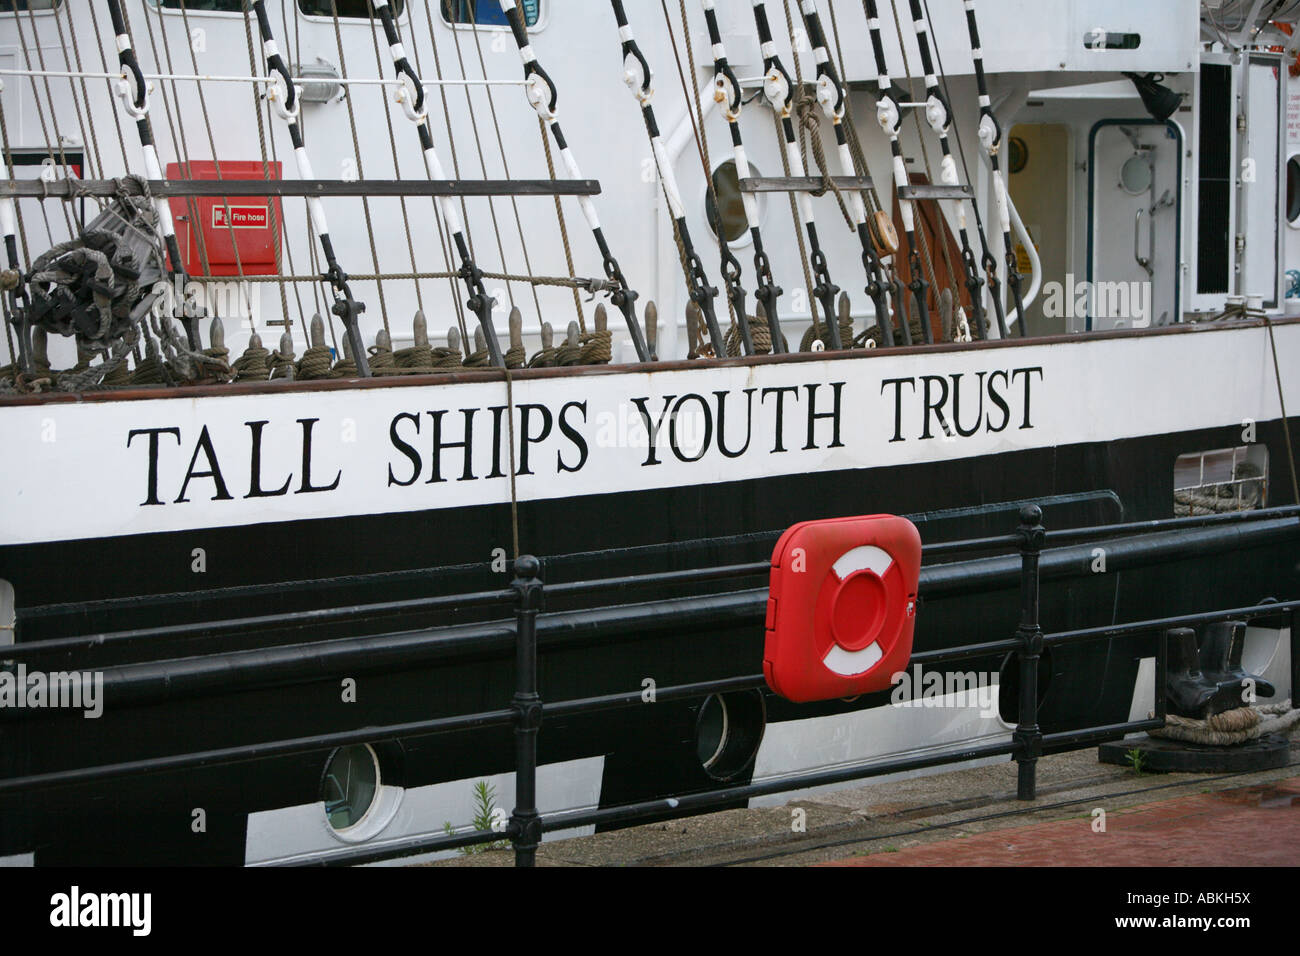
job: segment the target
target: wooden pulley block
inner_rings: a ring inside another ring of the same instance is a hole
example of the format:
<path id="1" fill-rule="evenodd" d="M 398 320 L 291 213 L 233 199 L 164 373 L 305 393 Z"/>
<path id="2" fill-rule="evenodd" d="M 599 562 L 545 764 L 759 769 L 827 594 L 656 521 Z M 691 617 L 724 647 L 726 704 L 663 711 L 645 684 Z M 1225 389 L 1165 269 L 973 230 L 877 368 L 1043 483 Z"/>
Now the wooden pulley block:
<path id="1" fill-rule="evenodd" d="M 880 259 L 885 259 L 899 251 L 899 242 L 897 232 L 892 219 L 884 210 L 877 210 L 868 217 L 867 223 L 874 247 Z"/>

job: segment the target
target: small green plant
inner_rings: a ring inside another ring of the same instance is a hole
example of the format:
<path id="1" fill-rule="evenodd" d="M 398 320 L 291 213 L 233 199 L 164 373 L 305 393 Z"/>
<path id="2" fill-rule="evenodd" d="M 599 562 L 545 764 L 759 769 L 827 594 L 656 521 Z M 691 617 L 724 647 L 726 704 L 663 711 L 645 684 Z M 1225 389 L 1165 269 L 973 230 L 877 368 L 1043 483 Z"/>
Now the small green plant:
<path id="1" fill-rule="evenodd" d="M 473 826 L 475 830 L 483 831 L 492 830 L 497 815 L 495 787 L 483 779 L 474 784 L 474 805 Z M 509 841 L 503 840 L 457 848 L 461 855 L 473 855 L 491 850 L 509 848 Z M 450 835 L 455 834 L 455 828 L 448 820 L 443 827 L 444 832 Z"/>
<path id="2" fill-rule="evenodd" d="M 1126 758 L 1134 774 L 1139 776 L 1143 775 L 1146 759 L 1146 754 L 1138 748 L 1132 748 L 1126 752 Z"/>

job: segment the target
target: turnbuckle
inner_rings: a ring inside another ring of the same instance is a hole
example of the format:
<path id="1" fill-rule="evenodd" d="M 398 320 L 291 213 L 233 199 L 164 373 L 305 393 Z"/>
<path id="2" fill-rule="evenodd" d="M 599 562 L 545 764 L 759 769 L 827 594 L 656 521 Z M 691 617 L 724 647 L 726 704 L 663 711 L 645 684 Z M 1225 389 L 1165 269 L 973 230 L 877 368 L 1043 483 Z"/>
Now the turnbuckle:
<path id="1" fill-rule="evenodd" d="M 342 320 L 352 348 L 353 357 L 360 377 L 371 377 L 367 349 L 364 344 L 359 327 L 359 315 L 365 311 L 365 304 L 355 300 L 350 290 L 347 276 L 335 262 L 331 262 L 327 271 L 322 278 L 331 284 L 334 298 L 331 312 Z"/>
<path id="2" fill-rule="evenodd" d="M 933 338 L 928 307 L 927 295 L 929 284 L 923 277 L 921 260 L 918 252 L 914 248 L 909 258 L 909 265 L 912 275 L 912 279 L 908 286 L 915 298 L 918 318 L 921 326 L 923 341 L 928 345 L 933 343 Z"/>
<path id="3" fill-rule="evenodd" d="M 837 313 L 835 307 L 835 299 L 840 290 L 831 280 L 824 252 L 820 249 L 815 249 L 811 257 L 817 282 L 813 290 L 814 297 L 820 302 L 827 325 L 827 339 L 831 350 L 838 351 L 844 348 L 839 331 Z"/>
<path id="4" fill-rule="evenodd" d="M 777 302 L 784 290 L 775 284 L 770 265 L 770 261 L 765 251 L 760 250 L 755 253 L 755 265 L 757 276 L 757 285 L 754 296 L 763 307 L 767 318 L 771 337 L 773 354 L 785 354 L 786 345 L 777 313 Z"/>
<path id="5" fill-rule="evenodd" d="M 982 289 L 983 283 L 979 277 L 973 251 L 968 244 L 962 250 L 961 254 L 966 273 L 965 283 L 968 291 L 975 320 L 976 334 L 980 340 L 986 340 L 988 330 L 982 304 Z"/>

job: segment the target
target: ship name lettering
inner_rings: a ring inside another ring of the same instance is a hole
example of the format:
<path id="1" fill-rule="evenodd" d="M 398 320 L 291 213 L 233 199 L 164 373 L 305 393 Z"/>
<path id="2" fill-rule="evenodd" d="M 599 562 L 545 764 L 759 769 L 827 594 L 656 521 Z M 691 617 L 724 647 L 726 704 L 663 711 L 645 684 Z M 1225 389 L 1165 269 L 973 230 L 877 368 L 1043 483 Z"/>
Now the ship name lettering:
<path id="1" fill-rule="evenodd" d="M 174 439 L 178 448 L 186 445 L 181 429 L 177 426 L 132 429 L 127 433 L 127 449 L 140 448 L 145 450 L 147 465 L 143 507 L 166 505 L 162 489 L 165 477 L 173 480 L 170 487 L 179 487 L 179 492 L 171 504 L 191 503 L 200 491 L 211 501 L 235 500 L 227 477 L 237 474 L 222 467 L 223 453 L 205 424 L 200 430 L 187 459 L 168 453 L 172 443 L 163 439 Z M 244 422 L 248 432 L 247 449 L 248 474 L 246 499 L 288 496 L 295 479 L 294 473 L 272 476 L 263 472 L 264 431 L 271 422 L 263 420 Z M 335 491 L 341 485 L 342 471 L 338 469 L 330 481 L 321 484 L 313 475 L 313 440 L 318 418 L 297 419 L 300 430 L 301 467 L 298 471 L 298 485 L 291 494 L 309 494 Z M 182 474 L 178 466 L 186 459 L 188 463 Z M 226 465 L 230 453 L 227 446 Z"/>
<path id="2" fill-rule="evenodd" d="M 702 461 L 715 449 L 726 459 L 736 459 L 749 452 L 751 447 L 767 447 L 769 454 L 787 453 L 795 447 L 805 451 L 844 447 L 841 437 L 844 380 L 838 382 L 715 391 L 708 395 L 693 393 L 666 395 L 660 401 L 647 396 L 631 398 L 648 436 L 642 468 L 664 464 L 669 454 L 684 464 Z M 759 433 L 760 445 L 755 446 L 755 410 L 757 405 L 760 427 L 770 421 L 770 434 Z M 743 428 L 738 419 L 744 415 Z"/>
<path id="3" fill-rule="evenodd" d="M 463 408 L 454 413 L 445 409 L 427 411 L 422 415 L 407 411 L 393 416 L 389 428 L 390 445 L 401 456 L 387 463 L 387 487 L 410 487 L 425 477 L 424 484 L 438 484 L 453 480 L 462 482 L 505 477 L 504 465 L 508 462 L 508 425 L 505 417 L 508 407 Z M 555 473 L 579 472 L 587 463 L 590 452 L 586 438 L 578 428 L 587 421 L 587 402 L 571 400 L 555 412 L 543 404 L 521 404 L 516 406 L 515 439 L 515 476 L 535 475 L 538 447 L 557 437 L 564 439 L 555 452 Z M 482 454 L 475 456 L 475 447 L 486 446 L 490 427 L 491 470 L 481 472 Z"/>
<path id="4" fill-rule="evenodd" d="M 980 433 L 997 434 L 1011 427 L 1021 430 L 1033 428 L 1033 385 L 1044 378 L 1043 367 L 1037 366 L 969 373 L 936 374 L 886 379 L 882 383 L 880 393 L 893 401 L 893 432 L 889 442 L 943 438 L 968 438 Z"/>

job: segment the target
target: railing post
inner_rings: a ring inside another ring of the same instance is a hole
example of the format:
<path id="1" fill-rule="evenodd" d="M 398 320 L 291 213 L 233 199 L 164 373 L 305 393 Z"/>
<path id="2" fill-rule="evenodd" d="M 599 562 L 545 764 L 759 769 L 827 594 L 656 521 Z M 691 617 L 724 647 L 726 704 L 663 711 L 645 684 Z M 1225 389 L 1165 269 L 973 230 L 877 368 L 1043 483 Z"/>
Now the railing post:
<path id="1" fill-rule="evenodd" d="M 540 561 L 531 555 L 522 555 L 515 560 L 515 577 L 510 586 L 518 595 L 516 609 L 516 690 L 510 706 L 515 713 L 516 803 L 509 825 L 509 833 L 515 852 L 516 867 L 531 867 L 535 865 L 536 850 L 541 841 L 541 820 L 536 804 L 537 739 L 542 720 L 542 704 L 537 685 L 537 650 L 536 619 L 543 600 L 543 583 L 538 576 Z"/>
<path id="2" fill-rule="evenodd" d="M 1020 669 L 1020 693 L 1018 723 L 1012 739 L 1017 744 L 1018 782 L 1017 797 L 1021 800 L 1036 799 L 1036 763 L 1041 751 L 1041 734 L 1038 724 L 1038 665 L 1043 649 L 1043 636 L 1039 620 L 1040 589 L 1039 560 L 1045 537 L 1041 507 L 1027 504 L 1020 510 L 1020 523 L 1017 529 L 1022 560 L 1020 592 L 1021 596 L 1021 619 L 1015 635 L 1021 644 L 1018 654 Z"/>

